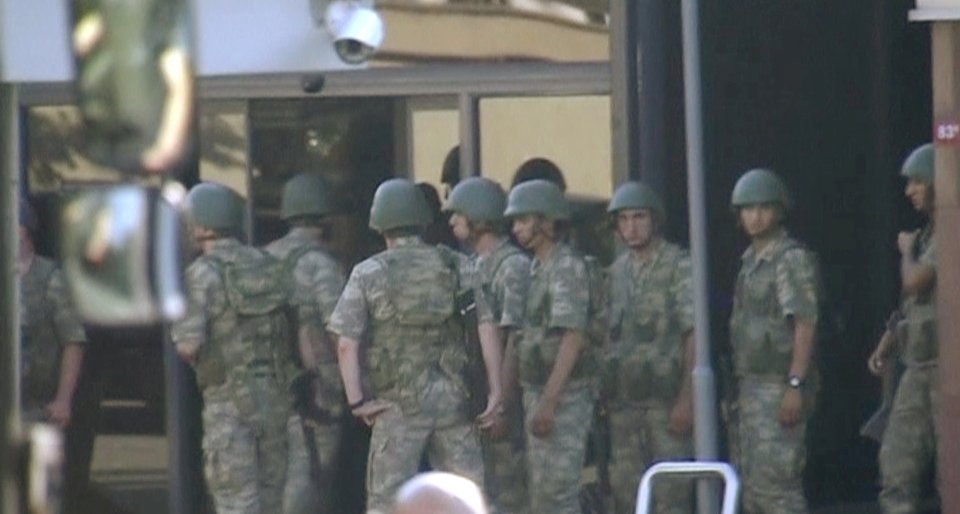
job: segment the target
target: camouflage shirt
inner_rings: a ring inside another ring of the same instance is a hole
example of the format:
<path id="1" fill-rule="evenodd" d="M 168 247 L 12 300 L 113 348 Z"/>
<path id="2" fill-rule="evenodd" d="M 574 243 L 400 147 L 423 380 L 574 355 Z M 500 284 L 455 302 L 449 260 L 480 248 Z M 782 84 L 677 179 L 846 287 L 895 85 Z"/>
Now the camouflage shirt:
<path id="1" fill-rule="evenodd" d="M 21 404 L 24 411 L 42 408 L 54 398 L 59 382 L 61 358 L 64 347 L 69 344 L 86 344 L 86 338 L 83 328 L 67 294 L 66 286 L 61 272 L 51 260 L 35 255 L 29 268 L 20 280 L 21 370 Z"/>
<path id="2" fill-rule="evenodd" d="M 937 314 L 937 291 L 935 286 L 919 294 L 913 295 L 904 300 L 902 308 L 906 323 L 906 341 L 901 353 L 902 360 L 908 364 L 924 362 L 936 359 L 938 355 Z M 922 228 L 916 239 L 917 258 L 919 263 L 937 270 L 937 248 L 932 221 Z"/>
<path id="3" fill-rule="evenodd" d="M 280 314 L 258 316 L 255 321 L 261 325 L 256 332 L 272 340 L 270 344 L 277 347 L 263 348 L 248 341 L 251 328 L 241 329 L 241 318 L 227 291 L 221 263 L 258 263 L 272 261 L 261 251 L 231 238 L 213 241 L 211 250 L 194 261 L 186 269 L 186 282 L 189 293 L 189 303 L 186 316 L 171 325 L 171 338 L 174 343 L 195 342 L 200 345 L 196 366 L 198 377 L 206 399 L 232 399 L 236 383 L 244 379 L 248 371 L 254 366 L 263 363 L 267 373 L 273 372 L 272 368 L 275 363 L 269 354 L 277 348 L 287 349 L 289 335 L 286 331 L 285 321 Z M 202 376 L 208 372 L 216 378 L 209 387 L 203 387 L 206 381 Z M 264 277 L 264 280 L 278 280 L 278 277 Z"/>
<path id="4" fill-rule="evenodd" d="M 300 327 L 309 327 L 313 334 L 322 334 L 338 301 L 344 286 L 345 279 L 339 264 L 321 246 L 310 239 L 298 228 L 294 228 L 286 236 L 271 243 L 263 249 L 278 259 L 285 260 L 292 256 L 299 258 L 292 264 L 293 288 L 291 303 L 296 308 L 297 318 Z M 321 364 L 335 364 L 337 359 L 333 345 L 327 345 L 314 349 Z"/>
<path id="5" fill-rule="evenodd" d="M 577 330 L 586 333 L 590 323 L 590 281 L 586 262 L 580 254 L 564 243 L 557 243 L 545 262 L 532 259 L 528 294 L 522 335 L 518 344 L 519 380 L 526 386 L 544 386 L 553 368 L 565 330 Z M 587 345 L 581 354 L 570 378 L 569 386 L 585 385 L 596 376 L 596 366 L 589 364 L 593 357 L 591 348 Z"/>
<path id="6" fill-rule="evenodd" d="M 819 275 L 815 255 L 797 241 L 789 237 L 786 231 L 782 231 L 758 252 L 751 246 L 743 253 L 741 268 L 737 277 L 731 322 L 731 346 L 734 353 L 735 367 L 738 375 L 765 375 L 783 379 L 789 371 L 794 343 L 792 318 L 816 324 L 818 320 Z"/>
<path id="7" fill-rule="evenodd" d="M 530 258 L 505 238 L 493 251 L 488 254 L 477 257 L 475 262 L 477 286 L 478 321 L 482 323 L 495 323 L 502 327 L 518 327 L 522 325 L 527 291 L 529 286 Z"/>
<path id="8" fill-rule="evenodd" d="M 461 325 L 455 323 L 455 301 L 468 261 L 457 256 L 449 248 L 428 246 L 418 237 L 402 237 L 394 240 L 393 246 L 355 266 L 333 313 L 328 327 L 331 332 L 363 343 L 370 388 L 376 396 L 400 401 L 405 408 L 414 408 L 417 395 L 427 377 L 427 371 L 438 366 L 453 378 L 460 379 L 466 362 Z"/>
<path id="9" fill-rule="evenodd" d="M 639 401 L 651 399 L 672 401 L 679 391 L 684 371 L 684 335 L 695 328 L 691 287 L 691 262 L 688 252 L 673 244 L 661 241 L 646 261 L 640 261 L 629 251 L 620 256 L 611 266 L 609 274 L 610 292 L 610 339 L 607 347 L 604 383 L 606 395 L 611 399 Z"/>

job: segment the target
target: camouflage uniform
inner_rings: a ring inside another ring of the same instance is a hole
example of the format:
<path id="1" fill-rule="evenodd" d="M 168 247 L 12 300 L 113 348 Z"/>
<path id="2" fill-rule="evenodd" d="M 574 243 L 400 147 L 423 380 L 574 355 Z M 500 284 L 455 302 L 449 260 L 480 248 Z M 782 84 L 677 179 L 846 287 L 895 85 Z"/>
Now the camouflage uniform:
<path id="1" fill-rule="evenodd" d="M 45 408 L 55 397 L 59 383 L 61 360 L 64 347 L 69 344 L 86 344 L 86 337 L 82 326 L 69 300 L 62 274 L 53 261 L 35 255 L 29 268 L 20 280 L 21 308 L 20 316 L 21 330 L 21 404 L 24 419 L 28 421 L 38 421 L 46 418 Z"/>
<path id="2" fill-rule="evenodd" d="M 658 461 L 687 459 L 693 455 L 690 437 L 673 435 L 668 429 L 669 415 L 680 391 L 685 372 L 684 335 L 694 328 L 691 289 L 691 265 L 688 253 L 675 245 L 661 241 L 647 261 L 641 262 L 627 251 L 612 264 L 610 271 L 610 313 L 611 335 L 606 355 L 603 395 L 609 410 L 611 442 L 610 478 L 618 513 L 634 513 L 639 479 L 648 466 Z M 666 481 L 657 488 L 657 513 L 688 513 L 692 510 L 691 489 L 686 481 Z"/>
<path id="3" fill-rule="evenodd" d="M 344 278 L 338 263 L 299 228 L 293 228 L 288 234 L 265 247 L 267 252 L 286 263 L 293 276 L 293 295 L 291 303 L 295 307 L 299 329 L 307 328 L 311 334 L 311 340 L 327 343 L 314 345 L 313 351 L 318 361 L 316 389 L 316 400 L 324 419 L 310 422 L 310 431 L 305 433 L 300 415 L 295 415 L 296 420 L 288 428 L 289 449 L 287 477 L 284 495 L 284 513 L 331 512 L 333 508 L 332 500 L 334 496 L 333 481 L 337 473 L 341 431 L 341 421 L 345 408 L 342 382 L 340 378 L 335 348 L 325 335 L 325 325 L 329 320 L 344 286 Z M 312 479 L 311 460 L 319 465 L 318 473 L 319 485 Z M 305 439 L 308 433 L 314 438 L 314 444 L 309 446 Z M 316 456 L 311 457 L 308 450 L 310 446 L 316 451 Z"/>
<path id="4" fill-rule="evenodd" d="M 737 453 L 733 456 L 743 483 L 742 505 L 746 513 L 797 513 L 808 512 L 802 486 L 802 476 L 806 458 L 805 430 L 816 388 L 816 371 L 811 360 L 804 388 L 804 410 L 802 420 L 788 429 L 779 424 L 778 415 L 782 399 L 788 388 L 787 377 L 791 363 L 794 340 L 793 329 L 788 317 L 816 324 L 818 313 L 818 273 L 815 256 L 781 230 L 759 253 L 751 247 L 744 252 L 737 280 L 731 324 L 731 342 L 739 388 L 737 402 L 739 421 L 730 429 Z"/>
<path id="5" fill-rule="evenodd" d="M 248 318 L 242 317 L 225 282 L 225 264 L 263 266 L 274 261 L 260 251 L 229 238 L 212 241 L 210 250 L 192 263 L 185 272 L 191 302 L 187 315 L 171 327 L 171 338 L 176 343 L 197 341 L 201 344 L 195 368 L 204 403 L 203 411 L 205 474 L 218 514 L 281 512 L 287 460 L 287 428 L 292 419 L 291 401 L 281 355 L 289 351 L 285 320 L 280 312 Z M 252 330 L 259 337 L 268 338 L 276 344 L 264 344 L 262 339 L 253 342 L 246 340 Z M 268 281 L 277 277 L 263 276 Z"/>
<path id="6" fill-rule="evenodd" d="M 880 494 L 880 502 L 885 514 L 918 513 L 922 502 L 923 478 L 936 460 L 938 434 L 937 418 L 939 411 L 938 353 L 936 287 L 924 293 L 906 299 L 902 307 L 905 318 L 905 344 L 901 349 L 900 356 L 906 368 L 899 385 L 881 447 L 879 457 L 883 488 Z M 937 253 L 932 224 L 927 224 L 918 236 L 920 263 L 937 269 Z"/>
<path id="7" fill-rule="evenodd" d="M 394 238 L 393 247 L 362 262 L 353 269 L 329 324 L 329 329 L 340 336 L 362 342 L 361 353 L 366 356 L 364 386 L 375 398 L 392 403 L 391 407 L 376 417 L 371 436 L 367 478 L 368 512 L 386 513 L 399 487 L 417 472 L 421 456 L 425 450 L 433 468 L 462 475 L 483 486 L 482 456 L 476 427 L 466 414 L 467 393 L 462 376 L 467 360 L 462 338 L 462 327 L 454 316 L 454 299 L 460 280 L 460 261 L 448 249 L 428 246 L 417 236 Z"/>
<path id="8" fill-rule="evenodd" d="M 553 369 L 563 333 L 567 330 L 582 331 L 586 339 L 590 328 L 591 293 L 589 272 L 585 259 L 564 243 L 557 243 L 545 263 L 533 259 L 522 335 L 517 348 L 519 377 L 526 417 L 526 432 L 528 479 L 531 512 L 561 514 L 580 513 L 579 494 L 588 433 L 596 396 L 596 380 L 598 373 L 595 350 L 588 341 L 585 345 L 562 393 L 556 409 L 552 433 L 543 439 L 533 436 L 531 430 L 543 389 Z"/>
<path id="9" fill-rule="evenodd" d="M 476 273 L 479 293 L 478 302 L 478 319 L 480 323 L 495 323 L 506 331 L 519 329 L 523 320 L 531 259 L 505 239 L 491 253 L 476 258 Z M 518 395 L 515 404 L 504 406 L 510 431 L 504 440 L 493 441 L 486 438 L 482 440 L 487 491 L 497 511 L 503 514 L 519 514 L 528 512 L 528 495 L 526 481 L 522 403 Z"/>

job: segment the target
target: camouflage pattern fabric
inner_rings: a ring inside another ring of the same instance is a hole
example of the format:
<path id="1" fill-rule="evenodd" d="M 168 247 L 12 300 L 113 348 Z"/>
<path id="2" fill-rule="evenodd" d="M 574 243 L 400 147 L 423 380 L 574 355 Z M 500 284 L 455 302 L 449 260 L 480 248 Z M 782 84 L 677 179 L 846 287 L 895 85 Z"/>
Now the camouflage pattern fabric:
<path id="1" fill-rule="evenodd" d="M 585 336 L 590 324 L 590 279 L 585 259 L 566 244 L 559 243 L 554 248 L 547 261 L 542 263 L 536 260 L 532 261 L 524 324 L 517 350 L 519 379 L 522 387 L 541 386 L 545 384 L 553 368 L 563 332 L 568 329 L 583 331 Z M 598 376 L 598 367 L 596 361 L 596 348 L 587 343 L 581 354 L 566 387 L 593 386 Z"/>
<path id="2" fill-rule="evenodd" d="M 218 514 L 259 514 L 271 512 L 281 512 L 286 469 L 287 451 L 286 424 L 294 422 L 289 415 L 289 408 L 284 408 L 283 399 L 271 394 L 273 377 L 252 379 L 254 388 L 261 386 L 261 391 L 268 393 L 266 400 L 273 400 L 277 408 L 265 415 L 265 423 L 258 426 L 250 423 L 248 417 L 238 407 L 236 402 L 228 398 L 230 394 L 214 395 L 205 394 L 202 416 L 204 431 L 202 444 L 204 455 L 204 471 L 206 480 Z"/>
<path id="3" fill-rule="evenodd" d="M 610 339 L 604 353 L 604 396 L 608 403 L 638 402 L 647 404 L 668 405 L 674 401 L 680 389 L 684 372 L 684 335 L 693 329 L 693 306 L 691 292 L 691 267 L 688 253 L 673 244 L 662 242 L 647 262 L 640 262 L 628 252 L 618 258 L 610 268 Z"/>
<path id="4" fill-rule="evenodd" d="M 295 309 L 299 328 L 308 330 L 313 341 L 319 342 L 312 347 L 318 362 L 315 397 L 317 405 L 332 421 L 344 414 L 345 409 L 343 387 L 339 372 L 335 347 L 327 338 L 325 326 L 332 314 L 343 288 L 345 280 L 338 263 L 316 243 L 307 236 L 303 228 L 293 228 L 287 235 L 271 243 L 264 248 L 267 252 L 286 263 L 293 279 L 293 291 L 290 303 Z M 290 442 L 286 488 L 284 495 L 284 514 L 316 512 L 322 500 L 326 506 L 320 512 L 328 512 L 330 508 L 329 500 L 334 496 L 333 483 L 336 473 L 336 457 L 339 452 L 339 437 L 341 429 L 338 421 L 312 427 L 314 445 L 307 445 L 301 424 L 288 427 Z M 307 452 L 309 446 L 315 446 L 317 454 L 314 459 L 320 466 L 318 478 L 311 476 L 311 459 Z"/>
<path id="5" fill-rule="evenodd" d="M 590 325 L 591 292 L 589 271 L 585 259 L 565 244 L 558 243 L 546 261 L 533 260 L 522 335 L 518 343 L 518 369 L 526 419 L 527 462 L 531 512 L 580 513 L 579 493 L 581 486 L 581 474 L 595 399 L 598 372 L 593 344 L 587 341 L 559 399 L 553 432 L 545 439 L 534 437 L 530 431 L 542 389 L 553 369 L 563 333 L 567 330 L 579 330 L 586 334 Z"/>
<path id="6" fill-rule="evenodd" d="M 475 266 L 479 292 L 478 297 L 478 320 L 482 323 L 495 323 L 501 327 L 518 327 L 522 325 L 524 316 L 527 291 L 529 284 L 530 258 L 507 240 L 505 240 L 489 254 L 477 257 Z"/>
<path id="7" fill-rule="evenodd" d="M 339 453 L 342 428 L 340 423 L 322 425 L 312 424 L 309 434 L 313 439 L 317 454 L 315 462 L 319 465 L 317 476 L 313 474 L 312 466 L 302 420 L 297 414 L 290 418 L 287 428 L 288 444 L 288 458 L 283 503 L 283 513 L 288 514 L 335 512 L 335 501 L 336 493 L 332 487 L 339 468 Z"/>
<path id="8" fill-rule="evenodd" d="M 902 307 L 906 325 L 906 343 L 900 354 L 906 366 L 898 388 L 879 454 L 882 488 L 879 499 L 884 512 L 890 514 L 919 512 L 923 498 L 924 480 L 936 460 L 938 435 L 939 394 L 936 287 L 922 294 L 905 299 Z M 937 269 L 937 253 L 932 224 L 927 224 L 918 236 L 919 262 Z"/>
<path id="9" fill-rule="evenodd" d="M 481 322 L 494 323 L 503 328 L 506 335 L 510 329 L 517 330 L 523 320 L 530 266 L 530 258 L 504 239 L 491 253 L 476 258 L 476 272 L 478 284 L 478 315 Z M 483 455 L 487 493 L 496 511 L 502 514 L 523 514 L 529 512 L 526 478 L 522 400 L 518 395 L 515 405 L 504 405 L 509 432 L 503 440 L 482 439 Z"/>
<path id="10" fill-rule="evenodd" d="M 641 406 L 636 404 L 609 411 L 611 447 L 609 470 L 616 514 L 633 514 L 635 510 L 636 496 L 641 477 L 650 465 L 662 461 L 688 460 L 693 456 L 692 438 L 676 436 L 667 430 L 670 407 L 654 405 Z M 686 514 L 693 512 L 692 487 L 688 481 L 663 479 L 654 488 L 655 511 L 659 514 Z"/>
<path id="11" fill-rule="evenodd" d="M 282 260 L 286 259 L 291 253 L 305 251 L 301 248 L 310 248 L 300 256 L 292 270 L 294 287 L 291 304 L 295 306 L 299 327 L 307 327 L 313 334 L 322 335 L 343 290 L 345 279 L 339 264 L 324 250 L 304 236 L 301 229 L 294 228 L 284 237 L 267 245 L 264 250 Z M 321 407 L 334 418 L 344 414 L 344 404 L 343 387 L 338 368 L 335 342 L 328 341 L 327 345 L 320 344 L 312 348 L 319 361 L 318 375 L 321 383 L 320 394 Z M 325 337 L 313 337 L 313 341 L 324 341 Z"/>
<path id="12" fill-rule="evenodd" d="M 744 511 L 748 512 L 797 513 L 808 511 L 801 484 L 806 457 L 805 427 L 813 406 L 813 397 L 817 388 L 815 362 L 809 364 L 804 391 L 805 408 L 801 422 L 787 429 L 778 423 L 778 415 L 792 358 L 793 342 L 792 318 L 817 323 L 819 278 L 815 256 L 782 230 L 758 252 L 751 247 L 744 252 L 736 285 L 733 312 L 731 316 L 731 345 L 739 387 L 736 407 L 739 418 L 731 432 L 736 439 L 734 447 L 738 453 L 734 458 L 742 478 Z"/>
<path id="13" fill-rule="evenodd" d="M 818 316 L 818 295 L 819 279 L 815 256 L 796 241 L 788 237 L 786 231 L 782 231 L 757 253 L 751 246 L 744 252 L 735 288 L 734 305 L 731 317 L 731 342 L 737 376 L 765 375 L 785 381 L 792 358 L 793 332 L 790 317 L 816 324 Z M 815 388 L 808 376 L 807 391 Z"/>
<path id="14" fill-rule="evenodd" d="M 668 431 L 669 413 L 680 390 L 684 374 L 684 335 L 694 328 L 691 289 L 691 265 L 688 253 L 675 245 L 663 242 L 656 247 L 648 260 L 641 263 L 629 251 L 620 256 L 610 268 L 610 309 L 611 337 L 605 352 L 603 392 L 610 414 L 611 453 L 610 476 L 617 513 L 634 513 L 639 478 L 650 464 L 665 460 L 682 460 L 692 457 L 691 436 L 677 437 Z M 692 489 L 686 481 L 664 481 L 655 489 L 657 513 L 691 512 Z"/>
<path id="15" fill-rule="evenodd" d="M 924 488 L 923 478 L 928 476 L 935 463 L 939 433 L 937 419 L 939 411 L 939 390 L 938 369 L 937 365 L 908 367 L 901 379 L 879 454 L 879 461 L 882 480 L 882 489 L 878 499 L 885 514 L 903 514 L 920 512 L 923 501 Z"/>
<path id="16" fill-rule="evenodd" d="M 402 237 L 394 240 L 393 247 L 357 265 L 352 272 L 330 321 L 329 329 L 339 335 L 362 342 L 367 361 L 364 368 L 369 389 L 376 398 L 393 402 L 395 406 L 376 418 L 371 437 L 367 482 L 368 512 L 387 512 L 400 485 L 416 473 L 421 455 L 425 450 L 433 468 L 466 476 L 483 487 L 483 466 L 478 435 L 472 420 L 465 415 L 467 395 L 460 374 L 465 363 L 461 331 L 450 328 L 455 292 L 463 270 L 455 268 L 466 262 L 448 254 L 449 250 L 428 246 L 417 237 Z"/>
<path id="17" fill-rule="evenodd" d="M 549 436 L 542 439 L 531 434 L 532 421 L 541 397 L 541 390 L 533 387 L 525 387 L 523 391 L 523 402 L 526 415 L 526 444 L 528 471 L 528 487 L 530 491 L 530 513 L 581 514 L 581 506 L 579 496 L 582 484 L 582 472 L 586 451 L 587 439 L 595 401 L 595 392 L 589 387 L 566 388 L 556 408 L 553 431 Z"/>
<path id="18" fill-rule="evenodd" d="M 212 380 L 202 387 L 204 406 L 203 412 L 205 473 L 218 513 L 281 512 L 287 453 L 287 427 L 290 419 L 292 398 L 286 388 L 285 378 L 277 376 L 277 367 L 263 356 L 275 354 L 271 349 L 252 348 L 255 344 L 248 340 L 250 327 L 240 328 L 241 319 L 230 299 L 218 261 L 252 265 L 265 260 L 263 253 L 234 239 L 223 239 L 213 242 L 208 254 L 197 259 L 187 268 L 186 279 L 190 302 L 186 316 L 171 326 L 171 339 L 176 343 L 194 341 L 201 344 L 195 369 L 221 369 L 211 375 L 224 380 Z M 285 321 L 280 314 L 272 313 L 245 321 L 258 323 L 256 333 L 273 344 L 286 345 Z"/>
<path id="19" fill-rule="evenodd" d="M 44 417 L 45 406 L 54 399 L 59 382 L 60 365 L 64 347 L 68 344 L 86 344 L 85 332 L 73 307 L 70 303 L 62 273 L 51 260 L 35 255 L 29 268 L 20 280 L 21 364 L 21 407 L 25 418 Z"/>
<path id="20" fill-rule="evenodd" d="M 738 402 L 739 420 L 736 426 L 730 429 L 738 441 L 738 455 L 734 456 L 734 462 L 740 474 L 742 487 L 741 501 L 743 512 L 759 514 L 793 514 L 809 512 L 803 492 L 802 477 L 806 459 L 806 446 L 805 437 L 807 416 L 800 422 L 788 428 L 781 426 L 777 417 L 782 399 L 788 387 L 782 378 L 775 381 L 766 378 L 746 377 L 741 379 Z M 805 408 L 806 414 L 810 412 L 812 405 L 808 404 Z"/>
<path id="21" fill-rule="evenodd" d="M 936 287 L 934 287 L 920 295 L 915 295 L 905 299 L 901 308 L 906 322 L 906 343 L 901 352 L 901 360 L 908 366 L 935 361 L 938 355 L 937 320 L 937 294 Z M 917 237 L 917 244 L 919 252 L 918 261 L 923 264 L 937 270 L 937 249 L 934 237 L 932 224 L 927 224 L 920 232 Z"/>

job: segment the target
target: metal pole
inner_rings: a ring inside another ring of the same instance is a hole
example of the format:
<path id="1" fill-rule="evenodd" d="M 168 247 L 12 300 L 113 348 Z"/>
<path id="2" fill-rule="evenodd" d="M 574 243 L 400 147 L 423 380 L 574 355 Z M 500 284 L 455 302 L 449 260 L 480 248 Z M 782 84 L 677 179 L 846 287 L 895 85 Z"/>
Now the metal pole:
<path id="1" fill-rule="evenodd" d="M 480 144 L 479 121 L 479 101 L 475 96 L 468 93 L 461 93 L 458 98 L 459 112 L 459 120 L 461 179 L 480 175 Z"/>
<path id="2" fill-rule="evenodd" d="M 18 311 L 19 284 L 16 267 L 19 242 L 18 228 L 19 142 L 19 115 L 16 85 L 0 82 L 0 168 L 0 240 L 3 244 L 0 252 L 0 339 L 0 426 L 0 514 L 16 514 L 20 512 L 19 505 L 17 450 L 20 433 L 20 419 L 18 393 L 19 334 Z"/>
<path id="3" fill-rule="evenodd" d="M 934 136 L 938 139 L 936 151 L 936 182 L 935 235 L 938 253 L 937 284 L 940 390 L 938 457 L 943 512 L 960 512 L 960 442 L 956 436 L 960 431 L 960 375 L 952 372 L 960 363 L 960 349 L 956 344 L 960 337 L 960 320 L 956 315 L 960 306 L 960 242 L 956 237 L 960 230 L 960 152 L 955 145 L 949 143 L 949 138 L 960 124 L 960 118 L 957 114 L 960 103 L 957 84 L 960 77 L 960 20 L 952 19 L 932 22 L 933 112 L 937 125 Z"/>
<path id="4" fill-rule="evenodd" d="M 610 0 L 610 66 L 612 165 L 614 187 L 633 178 L 638 178 L 640 145 L 638 143 L 640 109 L 638 107 L 638 40 L 636 33 L 638 22 L 636 14 L 637 9 L 635 0 Z"/>
<path id="5" fill-rule="evenodd" d="M 695 453 L 698 460 L 711 461 L 717 459 L 718 447 L 715 380 L 710 358 L 710 326 L 708 285 L 707 220 L 706 213 L 703 141 L 701 75 L 699 31 L 699 0 L 682 0 L 683 59 L 685 102 L 685 119 L 688 169 L 688 191 L 695 316 L 696 361 L 692 376 L 695 413 L 694 433 L 695 437 Z M 700 514 L 712 514 L 718 512 L 717 491 L 715 485 L 701 480 L 698 484 L 698 506 Z"/>

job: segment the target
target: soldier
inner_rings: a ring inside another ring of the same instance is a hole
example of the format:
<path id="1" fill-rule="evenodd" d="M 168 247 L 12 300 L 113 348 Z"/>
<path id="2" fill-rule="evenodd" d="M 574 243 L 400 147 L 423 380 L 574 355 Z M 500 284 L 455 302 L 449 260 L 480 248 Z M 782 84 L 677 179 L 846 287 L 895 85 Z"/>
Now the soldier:
<path id="1" fill-rule="evenodd" d="M 292 416 L 289 382 L 294 373 L 285 308 L 289 293 L 284 265 L 261 250 L 242 244 L 237 238 L 241 231 L 244 207 L 242 198 L 227 187 L 212 183 L 200 183 L 191 189 L 186 201 L 193 224 L 193 235 L 202 253 L 186 270 L 186 279 L 190 302 L 187 315 L 171 327 L 171 337 L 181 358 L 194 367 L 203 397 L 203 426 L 204 472 L 218 513 L 281 513 L 287 458 L 287 427 L 296 421 Z"/>
<path id="2" fill-rule="evenodd" d="M 78 512 L 84 509 L 83 501 L 89 477 L 89 453 L 92 449 L 94 427 L 91 413 L 75 411 L 76 408 L 95 407 L 88 404 L 80 387 L 87 344 L 85 332 L 67 294 L 66 285 L 62 273 L 53 261 L 36 255 L 31 233 L 36 230 L 36 219 L 29 205 L 21 198 L 19 222 L 19 250 L 17 268 L 20 286 L 20 392 L 20 404 L 25 422 L 48 422 L 62 429 L 66 435 L 65 504 L 66 512 Z"/>
<path id="3" fill-rule="evenodd" d="M 900 381 L 879 454 L 882 488 L 879 499 L 884 513 L 912 513 L 921 511 L 924 477 L 934 464 L 937 453 L 937 423 L 939 400 L 936 284 L 937 250 L 934 235 L 934 198 L 935 152 L 932 144 L 925 144 L 914 150 L 903 163 L 900 174 L 907 179 L 905 193 L 916 210 L 928 218 L 921 230 L 898 233 L 897 245 L 901 258 L 902 327 L 890 327 L 868 360 L 868 368 L 878 376 L 885 365 L 884 358 L 897 351 L 906 368 Z"/>
<path id="4" fill-rule="evenodd" d="M 475 252 L 475 278 L 478 288 L 478 330 L 481 338 L 494 338 L 496 347 L 505 347 L 502 381 L 505 415 L 482 440 L 487 492 L 499 513 L 528 513 L 524 445 L 522 403 L 517 389 L 513 355 L 523 318 L 529 277 L 530 259 L 505 236 L 503 214 L 507 196 L 497 183 L 485 178 L 471 177 L 457 184 L 452 191 L 444 210 L 451 212 L 450 223 L 456 238 Z"/>
<path id="5" fill-rule="evenodd" d="M 344 285 L 344 277 L 339 265 L 322 246 L 324 235 L 324 218 L 334 210 L 328 187 L 320 176 L 312 174 L 298 174 L 284 185 L 281 207 L 282 218 L 292 226 L 288 234 L 264 247 L 267 252 L 284 262 L 293 282 L 292 305 L 295 316 L 301 377 L 296 382 L 296 422 L 288 427 L 289 452 L 283 512 L 287 514 L 333 512 L 333 481 L 336 476 L 344 407 L 343 393 L 332 336 L 325 329 Z"/>
<path id="6" fill-rule="evenodd" d="M 616 233 L 627 249 L 612 265 L 609 272 L 610 310 L 610 337 L 604 370 L 602 397 L 609 413 L 611 442 L 610 476 L 617 514 L 633 513 L 640 478 L 648 466 L 661 460 L 680 460 L 692 457 L 691 429 L 692 421 L 691 373 L 694 360 L 693 332 L 694 326 L 691 287 L 691 264 L 688 252 L 664 240 L 662 235 L 665 213 L 660 198 L 648 185 L 638 182 L 628 182 L 617 189 L 607 209 L 614 218 Z M 657 513 L 688 513 L 692 511 L 691 488 L 683 481 L 664 481 L 656 490 Z"/>
<path id="7" fill-rule="evenodd" d="M 483 470 L 477 427 L 467 413 L 467 392 L 463 375 L 468 359 L 456 302 L 463 275 L 459 258 L 448 249 L 424 244 L 419 234 L 430 219 L 425 200 L 414 184 L 407 179 L 391 179 L 378 186 L 371 208 L 369 225 L 383 235 L 388 249 L 355 266 L 327 328 L 338 335 L 339 362 L 350 412 L 372 426 L 367 478 L 368 512 L 386 513 L 400 485 L 415 475 L 424 449 L 434 469 L 456 473 L 483 485 Z M 500 403 L 499 380 L 491 380 L 486 411 L 480 414 L 481 427 L 491 424 Z M 500 349 L 488 344 L 482 349 L 488 377 L 499 377 Z M 366 360 L 361 371 L 361 350 Z"/>
<path id="8" fill-rule="evenodd" d="M 532 180 L 518 185 L 511 190 L 504 216 L 513 219 L 512 231 L 519 245 L 533 254 L 523 327 L 517 346 L 517 368 L 526 419 L 526 444 L 531 513 L 580 513 L 579 495 L 587 438 L 596 397 L 596 381 L 598 374 L 593 323 L 603 319 L 595 306 L 597 289 L 592 283 L 592 264 L 563 242 L 565 226 L 570 217 L 569 207 L 559 187 L 544 180 Z"/>
<path id="9" fill-rule="evenodd" d="M 739 387 L 737 401 L 739 421 L 732 431 L 739 454 L 733 457 L 742 478 L 744 511 L 754 513 L 797 513 L 808 512 L 802 486 L 802 476 L 806 458 L 805 430 L 816 390 L 814 351 L 818 309 L 818 272 L 815 255 L 786 233 L 781 221 L 789 204 L 786 187 L 772 171 L 754 168 L 740 177 L 732 193 L 732 205 L 741 227 L 750 239 L 750 245 L 743 254 L 741 267 L 736 281 L 734 302 L 730 325 L 734 367 Z"/>

